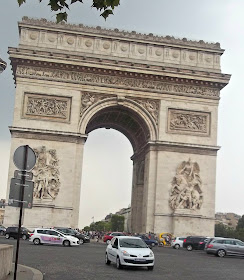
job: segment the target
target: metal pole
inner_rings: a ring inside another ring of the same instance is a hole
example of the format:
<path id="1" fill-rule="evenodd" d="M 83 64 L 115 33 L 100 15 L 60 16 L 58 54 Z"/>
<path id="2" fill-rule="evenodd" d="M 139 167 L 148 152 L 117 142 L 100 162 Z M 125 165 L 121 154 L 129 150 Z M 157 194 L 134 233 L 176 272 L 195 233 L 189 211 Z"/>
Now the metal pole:
<path id="1" fill-rule="evenodd" d="M 22 173 L 21 179 L 20 194 L 20 205 L 19 222 L 18 230 L 17 243 L 16 252 L 15 263 L 14 276 L 14 280 L 16 280 L 17 274 L 18 257 L 19 253 L 20 232 L 21 228 L 22 220 L 23 207 L 24 191 L 24 187 L 26 178 L 25 174 L 26 175 L 27 160 L 28 154 L 28 145 L 25 145 L 24 160 L 23 158 L 24 164 L 24 169 Z"/>

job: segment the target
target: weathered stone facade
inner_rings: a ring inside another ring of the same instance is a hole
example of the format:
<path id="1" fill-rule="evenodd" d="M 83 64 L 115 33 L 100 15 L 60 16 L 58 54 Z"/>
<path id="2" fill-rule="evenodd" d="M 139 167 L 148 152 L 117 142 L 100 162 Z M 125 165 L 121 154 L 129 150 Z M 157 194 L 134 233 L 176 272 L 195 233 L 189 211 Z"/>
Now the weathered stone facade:
<path id="1" fill-rule="evenodd" d="M 107 29 L 88 27 L 82 25 L 56 24 L 43 19 L 39 20 L 25 18 L 19 23 L 20 33 L 20 42 L 18 47 L 9 49 L 16 86 L 16 95 L 13 125 L 10 129 L 12 136 L 11 156 L 18 145 L 27 144 L 38 151 L 42 158 L 36 171 L 36 191 L 33 210 L 25 210 L 24 224 L 28 227 L 61 225 L 77 227 L 79 209 L 83 148 L 87 137 L 92 130 L 102 127 L 108 127 L 116 129 L 128 137 L 133 147 L 133 175 L 131 213 L 131 231 L 136 232 L 172 232 L 177 235 L 198 234 L 213 235 L 215 216 L 215 182 L 217 146 L 217 119 L 220 90 L 228 83 L 230 76 L 221 73 L 220 58 L 224 51 L 217 44 L 176 39 L 170 36 L 162 37 Z M 7 206 L 5 224 L 13 224 L 16 220 L 16 210 Z M 10 161 L 9 181 L 15 168 Z M 45 156 L 41 154 L 41 147 L 45 147 Z"/>

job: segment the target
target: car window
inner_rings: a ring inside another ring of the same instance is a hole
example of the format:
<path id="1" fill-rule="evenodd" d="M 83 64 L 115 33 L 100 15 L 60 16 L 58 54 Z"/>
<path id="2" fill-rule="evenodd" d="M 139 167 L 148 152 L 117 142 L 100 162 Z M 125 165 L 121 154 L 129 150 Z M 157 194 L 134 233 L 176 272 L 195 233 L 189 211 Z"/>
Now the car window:
<path id="1" fill-rule="evenodd" d="M 244 246 L 244 243 L 238 240 L 239 241 L 235 241 L 238 246 Z"/>
<path id="2" fill-rule="evenodd" d="M 119 241 L 120 247 L 129 248 L 148 248 L 148 247 L 145 242 L 144 243 L 141 239 L 125 238 L 121 238 Z"/>
<path id="3" fill-rule="evenodd" d="M 55 231 L 49 230 L 49 235 L 51 235 L 58 236 L 59 234 L 59 233 Z"/>
<path id="4" fill-rule="evenodd" d="M 236 245 L 235 242 L 236 241 L 230 240 L 224 240 L 224 244 L 231 245 Z"/>
<path id="5" fill-rule="evenodd" d="M 118 239 L 116 237 L 114 241 L 114 246 L 118 247 Z"/>
<path id="6" fill-rule="evenodd" d="M 178 239 L 184 241 L 185 238 L 180 238 Z"/>
<path id="7" fill-rule="evenodd" d="M 44 234 L 44 230 L 37 230 L 37 233 L 42 234 Z"/>
<path id="8" fill-rule="evenodd" d="M 225 243 L 223 241 L 225 240 L 215 240 L 211 243 L 215 243 L 222 244 Z"/>

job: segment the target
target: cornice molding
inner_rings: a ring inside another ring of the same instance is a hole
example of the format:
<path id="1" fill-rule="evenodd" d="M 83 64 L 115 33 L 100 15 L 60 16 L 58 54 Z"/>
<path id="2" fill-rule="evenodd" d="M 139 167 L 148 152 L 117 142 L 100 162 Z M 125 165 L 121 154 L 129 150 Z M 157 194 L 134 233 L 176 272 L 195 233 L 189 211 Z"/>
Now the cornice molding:
<path id="1" fill-rule="evenodd" d="M 56 141 L 60 142 L 79 143 L 85 143 L 86 139 L 87 139 L 87 135 L 79 133 L 69 132 L 51 130 L 30 128 L 16 127 L 10 126 L 9 129 L 11 134 L 13 138 L 17 138 L 34 139 L 39 140 Z"/>
<path id="2" fill-rule="evenodd" d="M 175 45 L 184 46 L 188 48 L 191 47 L 197 47 L 197 48 L 213 50 L 220 51 L 223 53 L 224 50 L 220 48 L 220 43 L 214 43 L 206 42 L 202 40 L 196 41 L 185 38 L 180 39 L 172 36 L 161 36 L 155 35 L 151 33 L 147 34 L 138 33 L 135 31 L 127 31 L 116 29 L 118 28 L 112 29 L 106 29 L 99 26 L 95 27 L 90 26 L 86 26 L 82 24 L 74 24 L 62 23 L 64 22 L 58 24 L 52 21 L 47 21 L 49 20 L 43 18 L 39 19 L 29 18 L 25 16 L 22 18 L 22 22 L 19 22 L 19 28 L 27 25 L 29 28 L 31 24 L 33 27 L 46 28 L 56 30 L 81 32 L 101 36 L 101 35 L 116 38 L 121 38 L 133 40 L 139 40 L 146 41 L 152 43 L 159 43 L 169 45 Z"/>

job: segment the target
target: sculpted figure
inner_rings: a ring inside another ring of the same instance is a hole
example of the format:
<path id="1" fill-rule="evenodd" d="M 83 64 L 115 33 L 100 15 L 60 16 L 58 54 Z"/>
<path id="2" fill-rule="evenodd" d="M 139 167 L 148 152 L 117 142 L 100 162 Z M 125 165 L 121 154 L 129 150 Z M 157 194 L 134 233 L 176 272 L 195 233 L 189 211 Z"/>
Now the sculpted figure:
<path id="1" fill-rule="evenodd" d="M 48 198 L 55 199 L 58 194 L 60 185 L 59 176 L 58 164 L 58 160 L 56 150 L 52 149 L 48 151 L 45 146 L 43 146 L 35 149 L 34 150 L 36 154 L 37 158 L 36 164 L 33 170 L 34 180 L 35 183 L 34 188 L 34 192 L 33 196 L 37 199 L 46 199 Z"/>
<path id="2" fill-rule="evenodd" d="M 193 162 L 189 159 L 188 161 L 184 161 L 177 167 L 176 174 L 172 181 L 172 185 L 169 202 L 170 206 L 173 210 L 178 209 L 200 209 L 203 201 L 202 188 L 202 182 L 199 174 L 200 170 L 199 165 L 195 162 Z"/>

